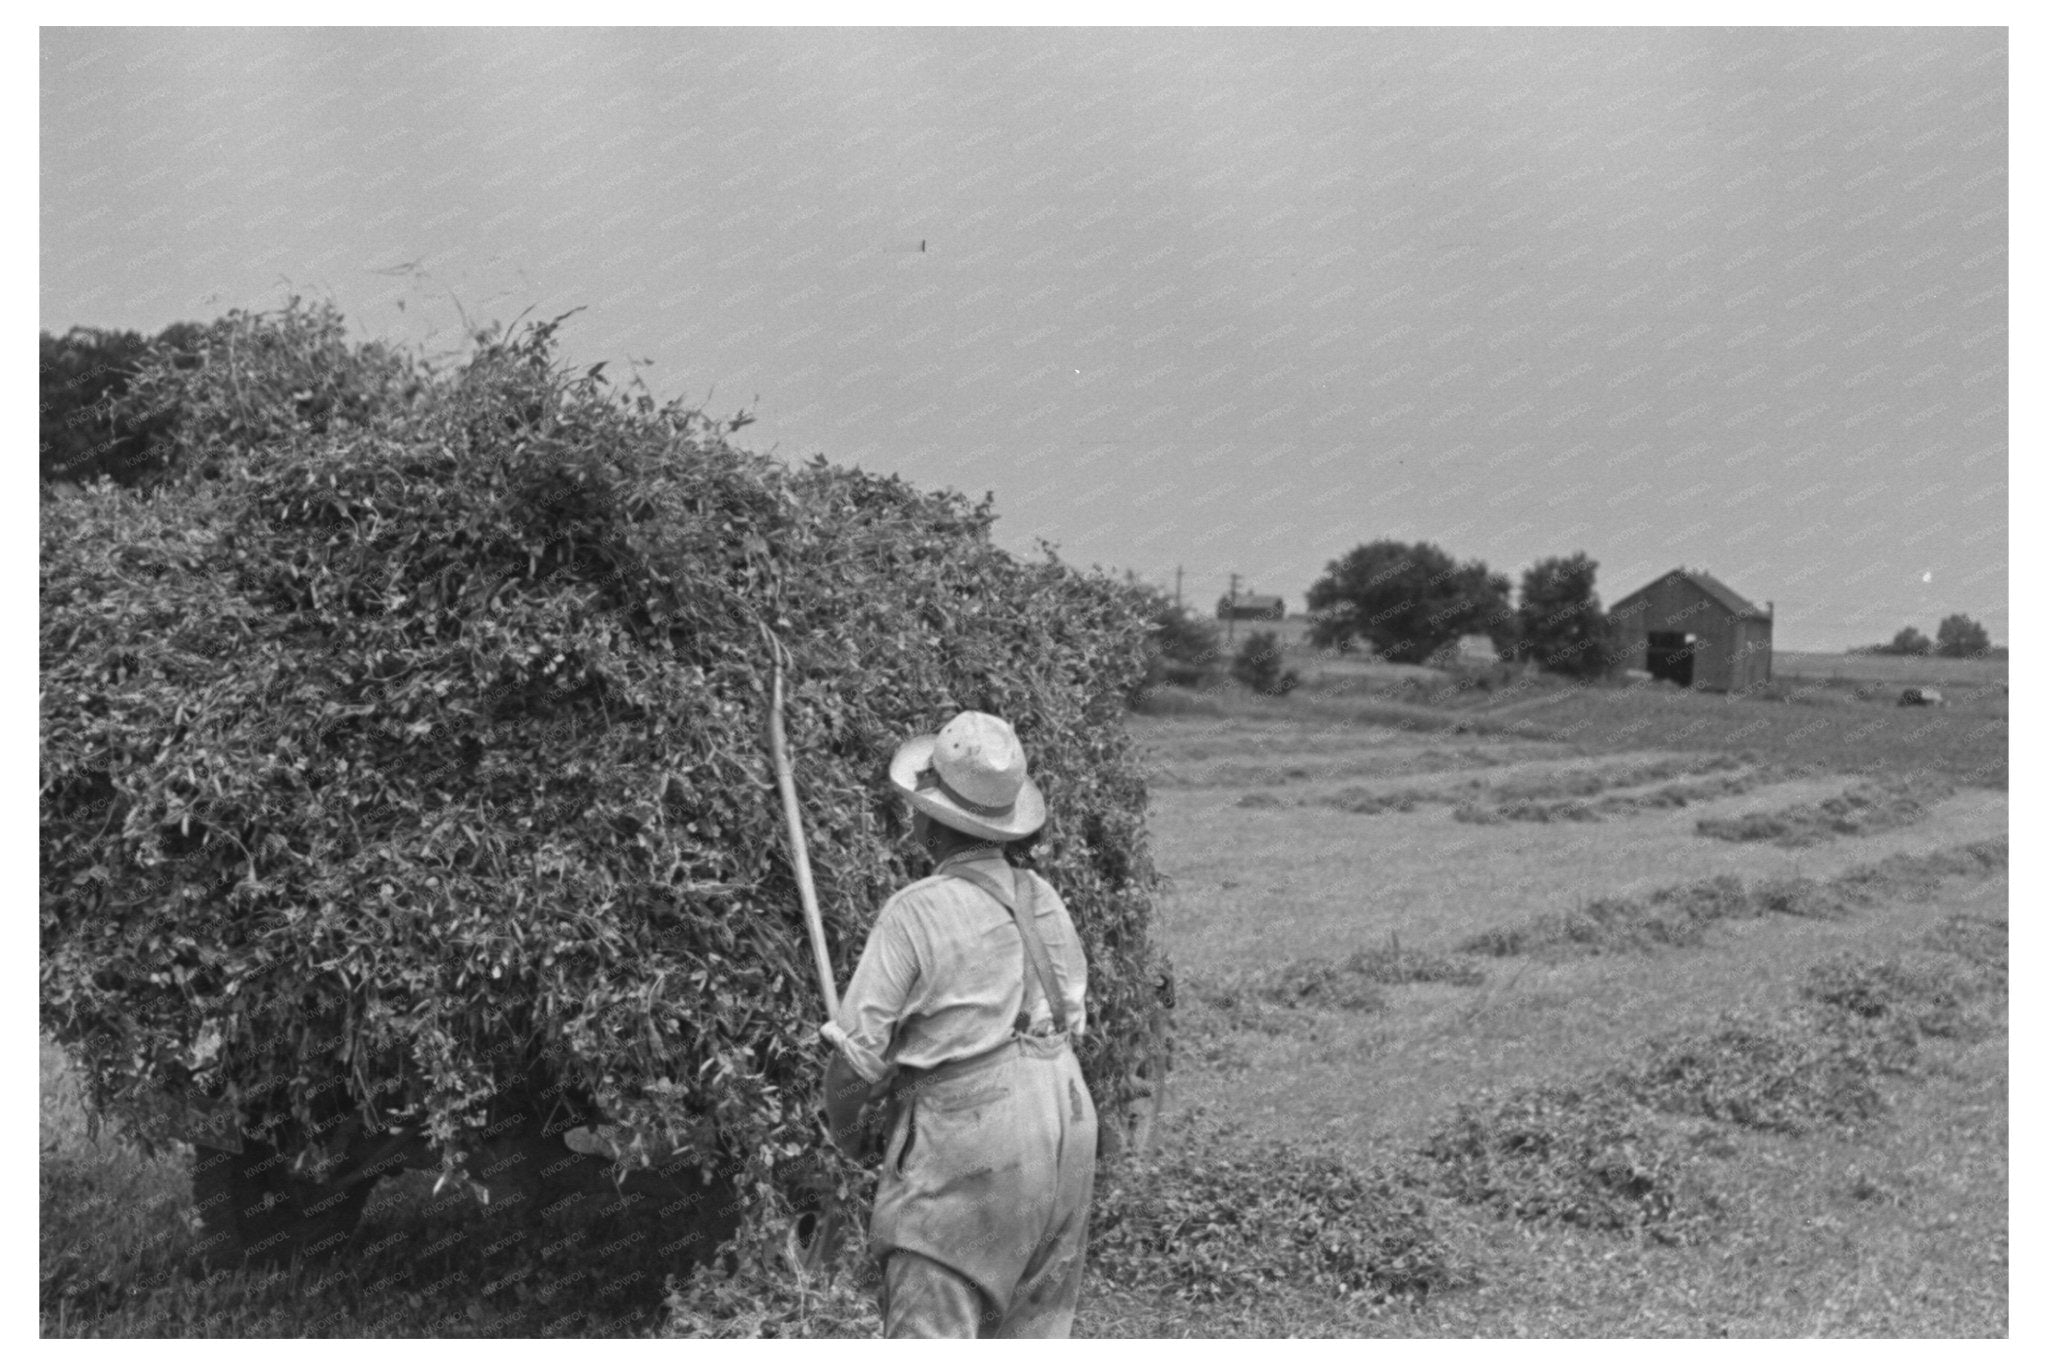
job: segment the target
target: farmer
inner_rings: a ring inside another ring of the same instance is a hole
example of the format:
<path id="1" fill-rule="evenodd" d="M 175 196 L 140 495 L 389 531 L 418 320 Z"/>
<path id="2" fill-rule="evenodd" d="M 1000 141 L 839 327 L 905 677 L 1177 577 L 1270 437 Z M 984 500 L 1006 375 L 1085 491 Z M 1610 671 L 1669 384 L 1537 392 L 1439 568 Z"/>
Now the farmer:
<path id="1" fill-rule="evenodd" d="M 821 1032 L 837 1049 L 826 1070 L 826 1112 L 836 1145 L 859 1157 L 880 1146 L 882 1162 L 870 1231 L 870 1251 L 880 1261 L 885 1334 L 890 1337 L 1066 1337 L 1070 1332 L 1082 1271 L 1096 1155 L 1096 1114 L 1072 1046 L 1085 1027 L 1086 963 L 1075 927 L 1060 897 L 1044 879 L 1007 863 L 1002 845 L 1030 836 L 1044 824 L 1046 806 L 1010 724 L 971 710 L 896 750 L 889 780 L 913 811 L 913 827 L 936 871 L 892 896 L 875 922 L 838 1014 Z"/>

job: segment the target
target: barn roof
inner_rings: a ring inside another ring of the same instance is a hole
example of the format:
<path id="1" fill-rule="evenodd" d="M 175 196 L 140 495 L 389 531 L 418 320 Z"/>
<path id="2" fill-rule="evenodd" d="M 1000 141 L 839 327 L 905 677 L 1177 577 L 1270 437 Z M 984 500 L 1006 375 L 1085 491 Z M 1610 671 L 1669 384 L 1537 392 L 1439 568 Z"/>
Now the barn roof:
<path id="1" fill-rule="evenodd" d="M 1647 592 L 1658 584 L 1673 577 L 1681 578 L 1695 586 L 1736 617 L 1766 620 L 1772 619 L 1768 613 L 1704 570 L 1681 568 L 1672 570 L 1615 602 L 1609 611 L 1617 610 L 1622 604 Z"/>

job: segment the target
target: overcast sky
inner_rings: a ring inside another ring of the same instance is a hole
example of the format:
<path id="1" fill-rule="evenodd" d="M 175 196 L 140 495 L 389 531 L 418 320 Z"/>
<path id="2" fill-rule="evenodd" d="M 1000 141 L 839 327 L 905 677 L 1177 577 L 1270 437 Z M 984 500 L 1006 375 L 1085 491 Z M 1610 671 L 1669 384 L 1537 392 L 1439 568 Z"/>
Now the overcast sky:
<path id="1" fill-rule="evenodd" d="M 1329 559 L 1378 536 L 1425 540 L 1514 576 L 1541 556 L 1586 550 L 1609 602 L 1676 565 L 1703 567 L 1777 613 L 1779 648 L 1840 649 L 1961 610 L 2007 640 L 2007 43 L 2002 30 L 1390 30 L 168 31 L 44 29 L 41 44 L 41 327 L 156 328 L 303 295 L 333 298 L 362 332 L 453 350 L 471 319 L 584 310 L 563 329 L 570 359 L 638 361 L 655 391 L 759 413 L 742 442 L 995 495 L 1003 544 L 1132 571 L 1210 606 L 1234 570 L 1293 609 Z"/>

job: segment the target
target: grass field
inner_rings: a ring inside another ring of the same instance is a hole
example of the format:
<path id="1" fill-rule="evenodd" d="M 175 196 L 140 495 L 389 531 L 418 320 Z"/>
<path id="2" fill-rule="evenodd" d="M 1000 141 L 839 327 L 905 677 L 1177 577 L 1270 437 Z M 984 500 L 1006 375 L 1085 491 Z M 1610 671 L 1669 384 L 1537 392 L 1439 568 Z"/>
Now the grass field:
<path id="1" fill-rule="evenodd" d="M 1183 696 L 1132 722 L 1151 771 L 1154 856 L 1169 878 L 1156 926 L 1175 964 L 1180 1027 L 1165 1116 L 1152 1152 L 1103 1184 L 1096 1256 L 1076 1333 L 1097 1336 L 2001 1336 L 2007 1331 L 2006 706 L 1989 686 L 1942 710 L 1573 688 L 1503 704 L 1437 708 L 1341 694 Z M 193 1232 L 179 1156 L 148 1160 L 110 1133 L 89 1139 L 65 1061 L 46 1045 L 42 1082 L 41 1315 L 44 1335 L 642 1335 L 703 1332 L 864 1333 L 875 1321 L 855 1292 L 796 1279 L 733 1289 L 715 1313 L 668 1303 L 630 1229 L 514 1225 L 418 1176 L 385 1183 L 343 1260 L 274 1278 L 189 1272 Z"/>

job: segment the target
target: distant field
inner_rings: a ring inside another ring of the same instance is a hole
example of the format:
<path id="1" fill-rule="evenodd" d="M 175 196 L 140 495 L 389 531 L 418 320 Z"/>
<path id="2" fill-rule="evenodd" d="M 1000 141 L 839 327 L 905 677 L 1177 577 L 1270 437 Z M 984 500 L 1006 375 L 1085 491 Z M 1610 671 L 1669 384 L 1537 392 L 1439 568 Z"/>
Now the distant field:
<path id="1" fill-rule="evenodd" d="M 1773 653 L 1773 677 L 1779 680 L 1802 679 L 1932 685 L 1938 687 L 1961 687 L 2008 683 L 2009 663 L 2005 660 L 1988 660 L 1780 651 Z"/>
<path id="2" fill-rule="evenodd" d="M 1950 690 L 2005 686 L 2009 680 L 2009 660 L 1868 655 L 1786 650 L 1773 653 L 1772 678 L 1785 683 L 1879 684 L 1890 688 L 1921 684 Z M 1225 623 L 1217 623 L 1229 640 L 1241 641 L 1251 631 L 1277 632 L 1289 665 L 1301 672 L 1306 682 L 1393 679 L 1437 676 L 1437 671 L 1416 666 L 1383 663 L 1367 655 L 1318 651 L 1308 644 L 1309 619 L 1292 615 L 1282 622 L 1235 622 L 1234 631 Z"/>

